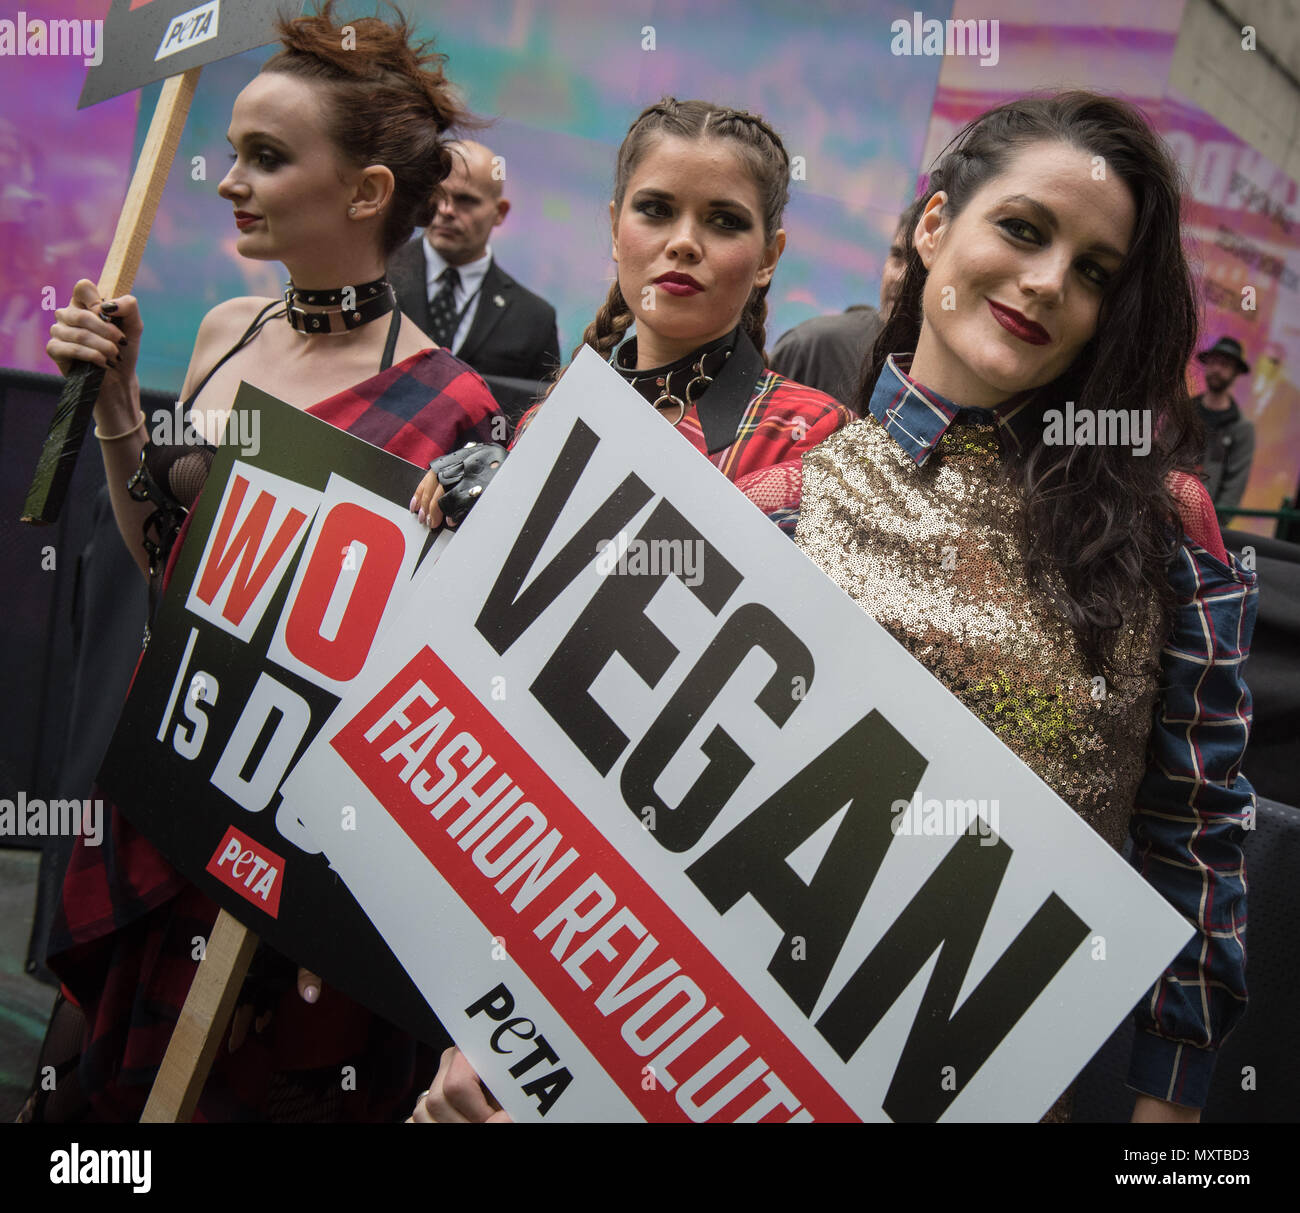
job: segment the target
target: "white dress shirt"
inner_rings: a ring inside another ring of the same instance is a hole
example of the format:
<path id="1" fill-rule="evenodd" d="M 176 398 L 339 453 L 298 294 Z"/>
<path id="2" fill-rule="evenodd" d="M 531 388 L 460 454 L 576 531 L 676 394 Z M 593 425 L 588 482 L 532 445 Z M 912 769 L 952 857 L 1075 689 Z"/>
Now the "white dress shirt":
<path id="1" fill-rule="evenodd" d="M 463 344 L 470 330 L 479 305 L 483 280 L 493 258 L 490 243 L 480 258 L 472 262 L 455 267 L 459 275 L 459 282 L 454 292 L 454 305 L 458 312 L 464 309 L 450 348 L 453 354 L 457 353 Z M 431 244 L 426 234 L 423 238 L 426 266 L 426 299 L 430 300 L 443 288 L 438 280 L 448 264 Z"/>

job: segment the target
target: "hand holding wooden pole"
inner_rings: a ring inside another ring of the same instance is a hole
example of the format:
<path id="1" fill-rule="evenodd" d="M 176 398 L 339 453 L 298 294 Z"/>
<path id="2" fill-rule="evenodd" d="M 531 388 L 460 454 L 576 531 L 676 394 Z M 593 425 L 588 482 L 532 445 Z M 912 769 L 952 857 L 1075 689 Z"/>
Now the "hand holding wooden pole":
<path id="1" fill-rule="evenodd" d="M 123 206 L 98 288 L 100 298 L 111 299 L 129 291 L 134 280 L 175 154 L 201 69 L 196 67 L 165 81 Z M 103 368 L 86 363 L 70 371 L 35 468 L 20 521 L 40 525 L 54 523 L 58 518 L 102 381 Z"/>

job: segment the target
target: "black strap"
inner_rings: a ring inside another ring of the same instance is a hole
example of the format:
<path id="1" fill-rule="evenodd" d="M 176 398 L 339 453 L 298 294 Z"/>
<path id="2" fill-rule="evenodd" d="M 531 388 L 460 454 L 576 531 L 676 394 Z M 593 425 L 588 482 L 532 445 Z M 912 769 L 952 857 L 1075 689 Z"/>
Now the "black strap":
<path id="1" fill-rule="evenodd" d="M 250 343 L 269 321 L 283 317 L 283 312 L 268 316 L 272 309 L 283 305 L 283 300 L 275 300 L 260 310 L 238 341 L 208 371 L 198 385 L 182 403 L 183 416 L 187 417 L 194 401 L 215 373 L 232 357 Z M 384 371 L 391 367 L 400 330 L 402 314 L 400 310 L 394 307 L 379 370 Z"/>
<path id="2" fill-rule="evenodd" d="M 739 427 L 749 408 L 756 385 L 765 372 L 761 356 L 745 331 L 741 328 L 731 355 L 710 386 L 701 395 L 696 410 L 709 455 L 715 454 L 735 442 Z"/>
<path id="3" fill-rule="evenodd" d="M 400 331 L 402 315 L 400 309 L 394 307 L 379 371 L 384 372 L 392 366 L 395 349 Z"/>
<path id="4" fill-rule="evenodd" d="M 274 300 L 260 311 L 235 345 L 222 356 L 207 373 L 196 388 L 182 404 L 184 415 L 187 416 L 194 401 L 218 369 L 251 341 L 268 321 L 277 317 L 267 315 L 274 307 L 283 306 L 283 300 Z"/>

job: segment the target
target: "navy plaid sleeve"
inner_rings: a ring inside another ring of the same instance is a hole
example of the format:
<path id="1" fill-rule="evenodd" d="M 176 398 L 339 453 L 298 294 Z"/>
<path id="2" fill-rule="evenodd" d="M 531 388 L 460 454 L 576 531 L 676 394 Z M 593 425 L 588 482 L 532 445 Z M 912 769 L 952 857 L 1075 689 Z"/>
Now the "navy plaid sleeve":
<path id="1" fill-rule="evenodd" d="M 1170 576 L 1176 599 L 1173 627 L 1161 657 L 1161 690 L 1149 745 L 1147 772 L 1139 788 L 1130 830 L 1134 843 L 1132 863 L 1197 930 L 1135 1010 L 1136 1032 L 1127 1085 L 1142 1093 L 1189 1107 L 1204 1107 L 1218 1048 L 1246 1008 L 1245 964 L 1246 880 L 1241 843 L 1254 821 L 1254 791 L 1239 770 L 1249 734 L 1252 701 L 1242 676 L 1257 610 L 1256 577 L 1230 557 L 1228 565 L 1186 538 L 1171 565 Z"/>

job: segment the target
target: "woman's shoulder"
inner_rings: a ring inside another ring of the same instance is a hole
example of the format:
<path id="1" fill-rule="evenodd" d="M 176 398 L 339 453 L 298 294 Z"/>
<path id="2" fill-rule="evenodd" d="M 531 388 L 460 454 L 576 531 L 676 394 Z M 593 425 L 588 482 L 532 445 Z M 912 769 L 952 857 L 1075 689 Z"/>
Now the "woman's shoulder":
<path id="1" fill-rule="evenodd" d="M 426 347 L 393 364 L 389 370 L 418 384 L 436 398 L 445 398 L 456 403 L 472 422 L 501 413 L 501 408 L 482 376 L 468 364 L 457 358 L 443 347 Z"/>
<path id="2" fill-rule="evenodd" d="M 215 331 L 223 331 L 237 328 L 239 335 L 260 311 L 275 303 L 284 301 L 277 299 L 254 296 L 242 296 L 226 300 L 216 305 L 207 312 L 201 322 L 199 330 L 201 334 L 206 330 Z"/>
<path id="3" fill-rule="evenodd" d="M 230 299 L 216 305 L 207 312 L 200 323 L 195 344 L 196 352 L 220 345 L 218 355 L 237 342 L 260 311 L 280 300 L 253 296 L 244 296 Z"/>
<path id="4" fill-rule="evenodd" d="M 766 389 L 766 398 L 770 404 L 779 404 L 783 407 L 796 409 L 808 415 L 824 416 L 832 414 L 842 415 L 846 423 L 854 418 L 853 414 L 843 403 L 821 390 L 786 377 L 769 368 L 765 368 L 765 374 L 759 383 L 759 391 Z"/>
<path id="5" fill-rule="evenodd" d="M 1226 566 L 1228 559 L 1213 503 L 1203 483 L 1195 475 L 1175 469 L 1166 476 L 1166 485 L 1173 499 L 1183 534 Z"/>

